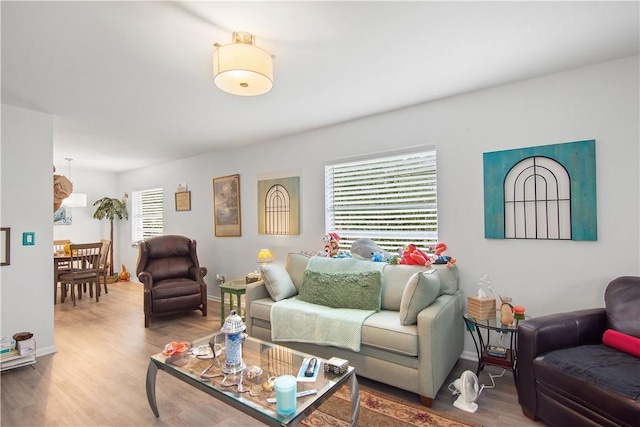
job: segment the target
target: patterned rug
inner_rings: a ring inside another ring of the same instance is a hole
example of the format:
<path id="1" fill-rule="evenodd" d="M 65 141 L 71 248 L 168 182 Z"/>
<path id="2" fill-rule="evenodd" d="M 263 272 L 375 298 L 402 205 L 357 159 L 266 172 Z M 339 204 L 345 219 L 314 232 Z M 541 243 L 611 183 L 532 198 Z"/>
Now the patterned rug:
<path id="1" fill-rule="evenodd" d="M 361 386 L 360 391 L 361 400 L 360 413 L 357 425 L 364 427 L 458 427 L 479 427 L 479 424 L 463 421 L 456 417 L 436 412 L 421 405 L 395 400 L 375 393 L 370 390 L 364 390 Z M 331 397 L 301 423 L 309 427 L 341 427 L 349 425 L 350 415 L 350 397 L 348 387 L 344 386 Z"/>

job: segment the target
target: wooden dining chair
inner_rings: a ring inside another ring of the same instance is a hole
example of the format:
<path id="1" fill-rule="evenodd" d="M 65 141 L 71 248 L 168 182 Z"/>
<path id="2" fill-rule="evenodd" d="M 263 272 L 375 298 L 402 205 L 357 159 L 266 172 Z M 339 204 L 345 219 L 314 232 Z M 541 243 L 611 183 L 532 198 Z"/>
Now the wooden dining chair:
<path id="1" fill-rule="evenodd" d="M 102 277 L 105 293 L 108 293 L 107 280 L 107 276 L 110 265 L 109 260 L 109 253 L 111 249 L 111 244 L 112 244 L 111 240 L 107 239 L 101 239 L 102 246 L 101 253 L 99 264 L 99 275 Z M 98 289 L 100 286 L 98 284 Z"/>
<path id="2" fill-rule="evenodd" d="M 55 265 L 54 290 L 54 305 L 57 301 L 57 291 L 59 284 L 59 277 L 61 273 L 68 272 L 70 267 L 68 261 L 63 261 L 54 259 Z M 53 240 L 53 249 L 54 255 L 64 254 L 64 250 L 65 246 L 71 244 L 71 240 Z"/>
<path id="3" fill-rule="evenodd" d="M 71 244 L 71 240 L 54 240 L 53 242 L 54 254 L 64 254 L 65 252 L 65 246 Z M 63 264 L 65 263 L 60 263 L 58 266 L 59 271 L 61 269 L 67 268 L 70 266 Z"/>
<path id="4" fill-rule="evenodd" d="M 65 245 L 70 244 L 71 244 L 71 240 L 55 240 L 53 241 L 54 253 L 63 253 Z"/>
<path id="5" fill-rule="evenodd" d="M 60 281 L 63 286 L 61 293 L 61 302 L 63 302 L 66 294 L 66 286 L 70 285 L 72 298 L 74 307 L 76 303 L 75 291 L 77 286 L 78 294 L 78 298 L 82 298 L 82 290 L 81 286 L 85 284 L 89 285 L 90 293 L 93 294 L 93 286 L 95 283 L 95 294 L 96 302 L 99 302 L 100 290 L 100 273 L 99 264 L 102 247 L 102 242 L 97 243 L 79 244 L 71 244 L 70 247 L 71 254 L 70 271 L 60 274 Z"/>

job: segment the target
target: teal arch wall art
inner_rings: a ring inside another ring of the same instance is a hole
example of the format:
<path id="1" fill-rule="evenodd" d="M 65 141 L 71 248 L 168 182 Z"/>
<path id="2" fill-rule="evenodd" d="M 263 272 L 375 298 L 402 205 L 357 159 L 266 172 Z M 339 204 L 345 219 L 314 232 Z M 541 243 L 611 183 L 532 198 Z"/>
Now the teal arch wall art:
<path id="1" fill-rule="evenodd" d="M 597 241 L 596 159 L 595 154 L 595 140 L 573 142 L 483 153 L 485 221 L 485 239 L 533 239 Z"/>

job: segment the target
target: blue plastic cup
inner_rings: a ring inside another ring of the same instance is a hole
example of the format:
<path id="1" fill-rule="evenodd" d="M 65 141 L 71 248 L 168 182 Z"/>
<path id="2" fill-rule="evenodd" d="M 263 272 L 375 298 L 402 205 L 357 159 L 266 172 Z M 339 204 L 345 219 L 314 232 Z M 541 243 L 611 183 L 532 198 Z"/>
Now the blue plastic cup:
<path id="1" fill-rule="evenodd" d="M 295 412 L 296 408 L 297 380 L 295 376 L 289 375 L 283 375 L 276 378 L 275 383 L 277 412 L 282 415 L 289 415 Z"/>

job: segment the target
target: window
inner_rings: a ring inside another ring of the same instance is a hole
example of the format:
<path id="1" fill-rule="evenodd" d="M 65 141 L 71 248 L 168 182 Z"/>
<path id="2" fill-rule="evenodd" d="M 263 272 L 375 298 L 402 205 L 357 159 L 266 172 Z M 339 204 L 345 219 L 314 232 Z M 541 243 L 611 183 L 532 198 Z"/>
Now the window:
<path id="1" fill-rule="evenodd" d="M 438 242 L 437 213 L 436 149 L 430 147 L 418 151 L 390 154 L 384 156 L 329 164 L 325 166 L 326 226 L 328 232 L 336 232 L 340 237 L 340 245 L 347 249 L 355 239 L 362 238 L 370 238 L 386 251 L 395 252 L 405 244 L 413 243 L 422 248 L 428 247 Z"/>
<path id="2" fill-rule="evenodd" d="M 134 243 L 156 236 L 163 234 L 163 188 L 152 189 L 132 192 L 132 239 Z"/>

